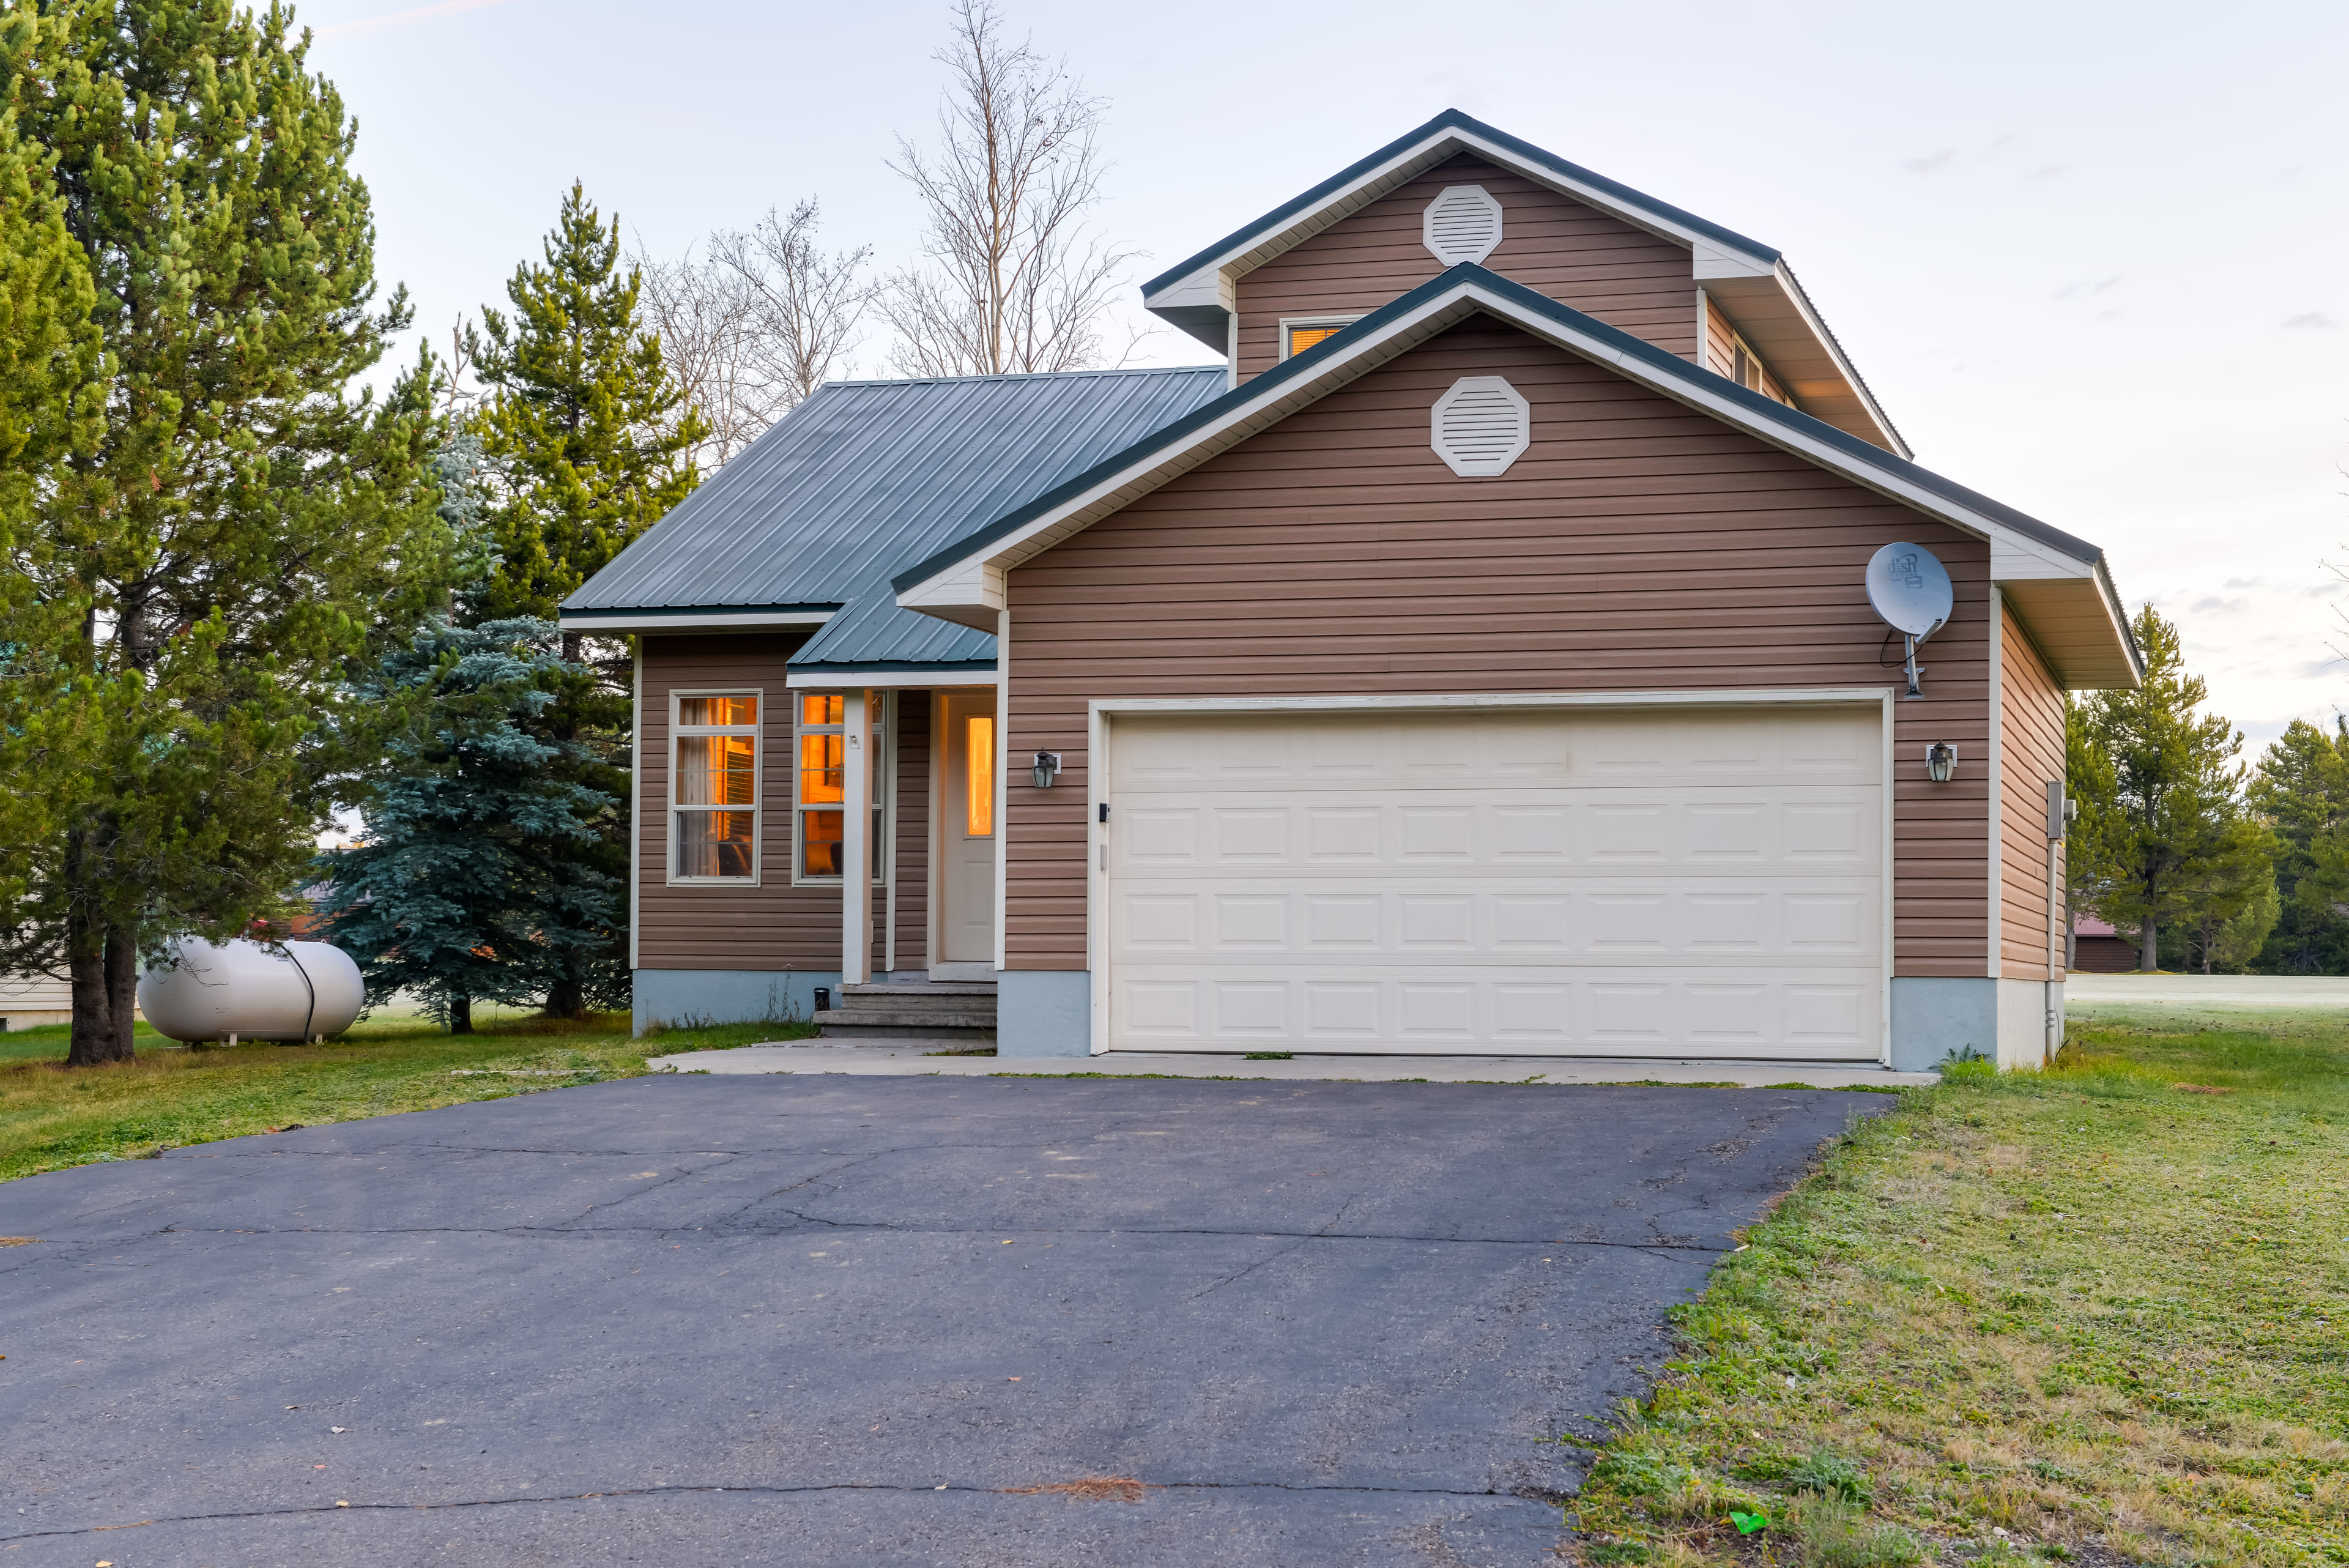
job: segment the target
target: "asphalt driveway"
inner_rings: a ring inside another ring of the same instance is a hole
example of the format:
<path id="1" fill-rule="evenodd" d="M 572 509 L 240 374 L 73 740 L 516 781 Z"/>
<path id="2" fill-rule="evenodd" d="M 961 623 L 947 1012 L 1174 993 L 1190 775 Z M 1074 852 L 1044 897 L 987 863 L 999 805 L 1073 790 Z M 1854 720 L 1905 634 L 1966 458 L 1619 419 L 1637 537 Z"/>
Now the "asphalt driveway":
<path id="1" fill-rule="evenodd" d="M 1700 1287 L 1710 1261 L 1874 1096 L 1828 1092 L 1381 1084 L 674 1076 L 628 1081 L 218 1144 L 0 1184 L 0 1235 L 40 1238 L 0 1250 L 0 1568 L 412 1564 L 1518 1564 L 1547 1560 L 1584 1454 L 1557 1438 L 1588 1430 L 1661 1358 L 1663 1309 Z M 1104 1476 L 1143 1483 L 1100 1498 L 1070 1484 Z"/>

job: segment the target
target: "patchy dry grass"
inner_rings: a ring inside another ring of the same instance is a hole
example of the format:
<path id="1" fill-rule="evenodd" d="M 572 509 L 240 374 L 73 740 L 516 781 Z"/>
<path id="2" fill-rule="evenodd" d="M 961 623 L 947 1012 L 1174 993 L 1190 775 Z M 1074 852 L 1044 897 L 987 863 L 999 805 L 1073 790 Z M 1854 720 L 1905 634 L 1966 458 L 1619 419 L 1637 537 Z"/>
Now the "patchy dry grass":
<path id="1" fill-rule="evenodd" d="M 1856 1568 L 1931 1561 L 2320 1564 L 2349 1563 L 2349 1019 L 2269 1016 L 2151 1017 L 2113 1009 L 2078 1028 L 2054 1070 L 2001 1075 L 1969 1067 L 1857 1127 L 1716 1272 L 1704 1296 L 1675 1313 L 1682 1358 L 1606 1441 L 1570 1516 L 1585 1563 L 1742 1562 Z"/>
<path id="2" fill-rule="evenodd" d="M 135 1063 L 70 1071 L 63 1066 L 68 1033 L 64 1025 L 0 1034 L 0 1180 L 88 1162 L 150 1156 L 167 1147 L 642 1075 L 647 1055 L 807 1036 L 809 1025 L 768 1023 L 670 1029 L 631 1042 L 626 1014 L 612 1014 L 576 1023 L 520 1015 L 494 1019 L 471 1036 L 450 1036 L 427 1022 L 404 1018 L 374 1019 L 322 1045 L 255 1044 L 194 1050 L 175 1046 L 140 1025 Z"/>

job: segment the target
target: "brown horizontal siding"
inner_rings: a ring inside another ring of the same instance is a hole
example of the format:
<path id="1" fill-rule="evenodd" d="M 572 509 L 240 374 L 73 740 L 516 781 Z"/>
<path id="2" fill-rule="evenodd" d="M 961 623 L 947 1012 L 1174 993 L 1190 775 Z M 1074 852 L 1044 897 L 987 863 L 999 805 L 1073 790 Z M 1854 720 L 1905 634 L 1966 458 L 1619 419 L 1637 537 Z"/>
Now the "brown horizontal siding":
<path id="1" fill-rule="evenodd" d="M 836 887 L 792 887 L 792 721 L 785 664 L 805 636 L 647 637 L 643 643 L 637 884 L 638 897 L 637 967 L 651 969 L 839 971 L 842 894 Z M 669 695 L 678 689 L 711 691 L 761 690 L 761 845 L 760 886 L 669 885 Z"/>
<path id="2" fill-rule="evenodd" d="M 1688 358 L 1697 354 L 1693 265 L 1690 250 L 1478 159 L 1463 154 L 1439 166 L 1243 275 L 1235 286 L 1241 378 L 1261 372 L 1279 360 L 1278 321 L 1285 317 L 1361 315 L 1378 308 L 1445 270 L 1423 242 L 1424 209 L 1444 187 L 1460 184 L 1481 185 L 1503 206 L 1503 239 L 1483 266 Z"/>
<path id="3" fill-rule="evenodd" d="M 1925 701 L 1895 703 L 1895 948 L 1899 974 L 1981 976 L 1987 967 L 1990 778 L 1980 764 L 1942 786 L 1924 780 L 1922 753 L 1937 739 L 1987 759 L 1991 720 L 1987 546 L 1508 327 L 1475 320 L 1393 361 L 1010 573 L 1011 753 L 1058 750 L 1066 772 L 1053 792 L 1011 791 L 1008 945 L 1011 968 L 1074 969 L 1085 966 L 1087 701 L 1115 697 L 1893 686 L 1899 654 L 1866 603 L 1861 575 L 1871 553 L 1897 538 L 1928 545 L 1948 564 L 1959 593 L 1952 624 L 1930 645 Z M 1504 374 L 1533 404 L 1533 446 L 1503 477 L 1460 480 L 1428 448 L 1427 410 L 1463 373 Z"/>
<path id="4" fill-rule="evenodd" d="M 2006 978 L 2042 980 L 2062 977 L 2061 938 L 2055 937 L 2051 971 L 2050 930 L 2060 930 L 2061 908 L 2050 911 L 2044 790 L 2047 781 L 2065 779 L 2064 696 L 2016 618 L 2010 612 L 2001 617 L 2002 757 L 2000 973 Z"/>
<path id="5" fill-rule="evenodd" d="M 902 970 L 927 969 L 929 815 L 932 704 L 930 693 L 924 691 L 897 692 L 895 738 L 897 748 L 897 774 L 894 887 L 895 895 L 895 968 Z"/>

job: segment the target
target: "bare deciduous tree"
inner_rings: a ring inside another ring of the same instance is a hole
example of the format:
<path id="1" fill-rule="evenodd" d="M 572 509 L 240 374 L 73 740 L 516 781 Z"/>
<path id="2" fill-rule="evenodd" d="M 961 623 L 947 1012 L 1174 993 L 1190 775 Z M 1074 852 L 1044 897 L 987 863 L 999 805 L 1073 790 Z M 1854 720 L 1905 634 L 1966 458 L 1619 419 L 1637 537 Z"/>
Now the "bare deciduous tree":
<path id="1" fill-rule="evenodd" d="M 750 231 L 722 231 L 711 236 L 706 254 L 666 262 L 639 254 L 645 308 L 659 333 L 665 359 L 684 390 L 688 405 L 699 409 L 711 431 L 695 455 L 707 470 L 721 465 L 842 369 L 873 291 L 861 276 L 870 248 L 826 254 L 815 243 L 820 212 L 814 200 L 802 200 L 785 215 L 773 209 Z"/>
<path id="2" fill-rule="evenodd" d="M 827 254 L 816 244 L 820 210 L 814 199 L 802 200 L 784 216 L 773 209 L 751 230 L 722 233 L 712 238 L 712 257 L 730 268 L 752 299 L 761 367 L 795 405 L 830 378 L 854 345 L 855 332 L 874 292 L 860 275 L 871 254 L 870 246 Z"/>
<path id="3" fill-rule="evenodd" d="M 902 373 L 919 376 L 1052 371 L 1085 368 L 1101 361 L 1100 326 L 1122 267 L 1136 253 L 1115 251 L 1082 231 L 1083 217 L 1098 202 L 1102 165 L 1096 139 L 1108 107 L 1025 42 L 1008 44 L 992 0 L 957 0 L 954 42 L 936 57 L 953 72 L 954 88 L 940 113 L 940 145 L 927 153 L 901 137 L 893 170 L 915 187 L 930 212 L 924 249 L 932 265 L 894 275 L 878 297 L 878 309 L 896 333 L 890 363 Z"/>

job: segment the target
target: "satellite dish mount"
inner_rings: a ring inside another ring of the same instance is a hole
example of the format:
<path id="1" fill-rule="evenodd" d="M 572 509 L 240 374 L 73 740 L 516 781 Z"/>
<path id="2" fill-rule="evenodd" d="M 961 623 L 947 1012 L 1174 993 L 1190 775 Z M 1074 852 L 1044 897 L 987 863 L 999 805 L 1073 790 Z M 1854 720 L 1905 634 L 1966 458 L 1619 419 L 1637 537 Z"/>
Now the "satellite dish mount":
<path id="1" fill-rule="evenodd" d="M 1883 620 L 1905 636 L 1906 700 L 1921 700 L 1920 670 L 1917 663 L 1917 649 L 1949 621 L 1955 599 L 1947 569 L 1930 551 L 1913 544 L 1895 543 L 1881 547 L 1870 559 L 1864 576 L 1869 603 Z"/>

